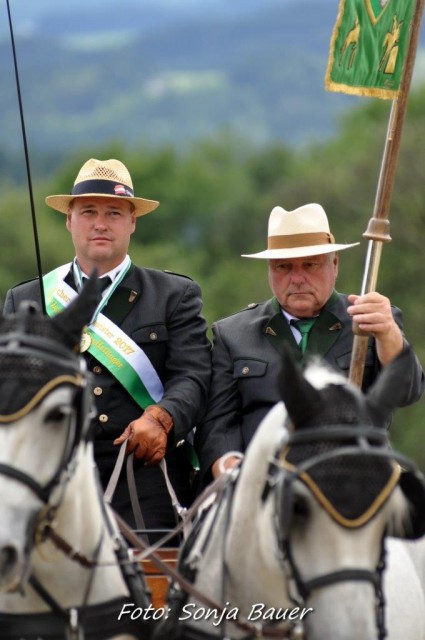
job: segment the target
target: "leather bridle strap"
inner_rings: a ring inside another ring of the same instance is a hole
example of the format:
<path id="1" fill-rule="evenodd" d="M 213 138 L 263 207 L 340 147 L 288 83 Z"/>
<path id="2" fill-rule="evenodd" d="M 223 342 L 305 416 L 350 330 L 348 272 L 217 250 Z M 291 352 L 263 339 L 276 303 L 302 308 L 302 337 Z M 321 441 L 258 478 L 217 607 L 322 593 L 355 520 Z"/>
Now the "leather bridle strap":
<path id="1" fill-rule="evenodd" d="M 36 496 L 45 504 L 48 502 L 50 491 L 50 484 L 44 487 L 27 474 L 11 466 L 1 463 L 0 464 L 0 475 L 8 477 L 17 481 L 31 489 Z"/>
<path id="2" fill-rule="evenodd" d="M 354 569 L 344 569 L 319 576 L 308 581 L 301 582 L 304 593 L 303 595 L 306 599 L 316 588 L 326 587 L 336 583 L 350 581 L 368 581 L 372 583 L 375 588 L 380 584 L 379 577 L 376 573 L 368 570 L 358 569 L 352 568 Z"/>
<path id="3" fill-rule="evenodd" d="M 43 530 L 43 536 L 51 540 L 60 551 L 71 560 L 76 562 L 86 569 L 90 569 L 96 567 L 98 564 L 97 559 L 91 560 L 71 546 L 67 541 L 54 531 L 54 530 L 50 525 L 46 525 Z"/>
<path id="4" fill-rule="evenodd" d="M 31 585 L 34 590 L 40 597 L 50 608 L 54 612 L 65 620 L 69 619 L 67 612 L 63 609 L 48 591 L 44 587 L 35 576 L 31 574 L 28 579 L 29 584 Z"/>

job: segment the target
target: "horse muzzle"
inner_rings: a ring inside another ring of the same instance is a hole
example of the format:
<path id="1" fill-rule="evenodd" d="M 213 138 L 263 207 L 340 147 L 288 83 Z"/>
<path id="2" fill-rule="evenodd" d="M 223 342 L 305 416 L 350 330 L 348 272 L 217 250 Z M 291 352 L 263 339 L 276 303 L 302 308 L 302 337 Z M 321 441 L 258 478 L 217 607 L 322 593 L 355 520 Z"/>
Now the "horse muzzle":
<path id="1" fill-rule="evenodd" d="M 36 517 L 36 510 L 32 513 L 30 518 L 31 526 L 28 526 L 28 516 L 27 512 L 20 514 L 19 509 L 9 508 L 0 526 L 0 593 L 10 593 L 19 591 L 26 580 L 29 568 L 29 556 L 32 546 L 31 539 L 33 536 L 34 524 Z"/>
<path id="2" fill-rule="evenodd" d="M 0 546 L 0 592 L 7 593 L 13 593 L 19 591 L 23 582 L 26 572 L 26 564 L 24 555 L 17 546 L 11 543 Z"/>

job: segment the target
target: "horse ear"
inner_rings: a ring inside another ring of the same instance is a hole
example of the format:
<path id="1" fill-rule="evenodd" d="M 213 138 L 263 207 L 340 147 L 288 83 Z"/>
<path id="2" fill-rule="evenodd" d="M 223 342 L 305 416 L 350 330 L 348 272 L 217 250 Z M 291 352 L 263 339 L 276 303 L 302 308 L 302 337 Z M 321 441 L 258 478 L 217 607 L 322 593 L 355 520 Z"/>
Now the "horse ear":
<path id="1" fill-rule="evenodd" d="M 316 414 L 321 404 L 322 398 L 320 392 L 309 383 L 304 376 L 301 369 L 295 359 L 292 350 L 286 345 L 284 345 L 281 370 L 279 377 L 279 388 L 281 397 L 291 420 L 297 428 L 301 427 Z"/>
<path id="2" fill-rule="evenodd" d="M 366 405 L 375 424 L 385 428 L 388 424 L 392 411 L 398 406 L 401 400 L 406 393 L 411 382 L 411 365 L 413 352 L 411 346 L 405 346 L 402 352 L 394 359 L 383 368 L 376 380 L 366 393 Z"/>
<path id="3" fill-rule="evenodd" d="M 56 315 L 52 318 L 52 323 L 65 337 L 67 342 L 72 349 L 79 345 L 83 328 L 89 324 L 100 301 L 101 295 L 97 274 L 97 270 L 95 269 L 77 297 L 60 313 Z"/>

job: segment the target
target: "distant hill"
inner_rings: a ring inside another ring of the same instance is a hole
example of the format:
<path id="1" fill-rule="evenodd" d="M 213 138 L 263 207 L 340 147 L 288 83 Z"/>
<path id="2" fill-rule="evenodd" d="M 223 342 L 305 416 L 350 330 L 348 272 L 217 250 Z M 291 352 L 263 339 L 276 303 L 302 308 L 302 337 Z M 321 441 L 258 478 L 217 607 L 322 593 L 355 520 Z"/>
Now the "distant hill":
<path id="1" fill-rule="evenodd" d="M 218 130 L 234 130 L 258 145 L 280 139 L 296 146 L 325 138 L 335 131 L 336 116 L 354 104 L 361 105 L 362 99 L 325 92 L 323 85 L 330 38 L 338 6 L 337 0 L 201 0 L 163 0 L 136 2 L 111 0 L 62 3 L 52 0 L 39 0 L 29 5 L 27 0 L 15 0 L 12 4 L 21 87 L 28 138 L 31 148 L 47 152 L 71 150 L 82 145 L 94 146 L 114 139 L 127 143 L 172 144 L 183 148 L 198 137 L 215 136 Z M 21 147 L 20 127 L 10 43 L 1 13 L 0 50 L 0 148 L 15 151 Z"/>

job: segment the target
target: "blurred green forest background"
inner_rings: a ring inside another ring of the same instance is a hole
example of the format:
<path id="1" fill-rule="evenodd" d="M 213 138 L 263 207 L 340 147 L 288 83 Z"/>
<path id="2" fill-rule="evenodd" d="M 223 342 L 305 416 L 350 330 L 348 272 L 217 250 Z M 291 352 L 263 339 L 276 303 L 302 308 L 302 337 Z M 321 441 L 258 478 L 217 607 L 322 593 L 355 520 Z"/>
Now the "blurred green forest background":
<path id="1" fill-rule="evenodd" d="M 45 207 L 45 195 L 68 192 L 82 163 L 90 157 L 118 157 L 130 167 L 137 194 L 162 201 L 158 210 L 139 220 L 130 255 L 138 264 L 185 273 L 200 282 L 204 296 L 204 313 L 209 322 L 269 296 L 265 263 L 241 258 L 239 254 L 257 251 L 265 247 L 269 212 L 277 203 L 290 210 L 310 201 L 323 204 L 338 242 L 362 241 L 360 246 L 341 254 L 338 290 L 360 292 L 367 245 L 362 237 L 372 213 L 391 103 L 326 92 L 322 89 L 331 33 L 337 13 L 338 0 L 126 0 L 76 0 L 72 2 L 11 0 L 29 145 L 31 173 L 44 272 L 74 257 L 64 216 Z M 403 133 L 390 214 L 392 242 L 384 246 L 377 288 L 404 310 L 405 332 L 425 364 L 422 310 L 425 300 L 422 230 L 424 226 L 425 32 L 422 28 L 413 81 Z M 6 12 L 4 4 L 0 9 L 0 212 L 0 300 L 12 284 L 36 276 L 36 259 Z M 415 406 L 397 411 L 391 431 L 394 445 L 415 459 L 425 471 L 425 398 Z"/>
<path id="2" fill-rule="evenodd" d="M 348 292 L 360 292 L 367 243 L 362 237 L 372 213 L 390 107 L 389 102 L 372 100 L 352 109 L 342 118 L 337 134 L 325 141 L 296 149 L 281 142 L 252 146 L 243 135 L 227 130 L 196 142 L 179 153 L 174 146 L 127 145 L 118 143 L 95 147 L 91 145 L 68 154 L 61 165 L 53 165 L 48 158 L 33 152 L 30 161 L 37 175 L 34 194 L 44 272 L 73 258 L 72 244 L 64 223 L 65 217 L 45 207 L 44 198 L 47 194 L 68 193 L 82 163 L 89 157 L 119 157 L 131 170 L 137 195 L 160 200 L 161 205 L 154 213 L 139 219 L 130 255 L 137 264 L 188 274 L 200 283 L 204 296 L 204 312 L 209 324 L 217 318 L 232 313 L 253 301 L 269 298 L 265 263 L 241 258 L 239 254 L 263 249 L 266 243 L 268 215 L 275 204 L 291 209 L 308 202 L 320 202 L 327 211 L 333 232 L 339 242 L 362 241 L 360 246 L 342 254 L 338 290 Z M 404 127 L 390 214 L 392 242 L 384 246 L 377 288 L 403 310 L 407 337 L 414 345 L 421 360 L 425 364 L 425 346 L 423 310 L 425 300 L 424 253 L 423 231 L 425 226 L 424 167 L 425 89 L 419 88 L 411 93 Z M 24 181 L 11 178 L 9 168 L 14 159 L 4 152 L 0 156 L 0 233 L 2 252 L 0 264 L 0 299 L 14 283 L 36 276 L 36 263 L 28 191 Z M 394 446 L 411 456 L 425 469 L 425 399 L 396 413 L 391 431 Z"/>

